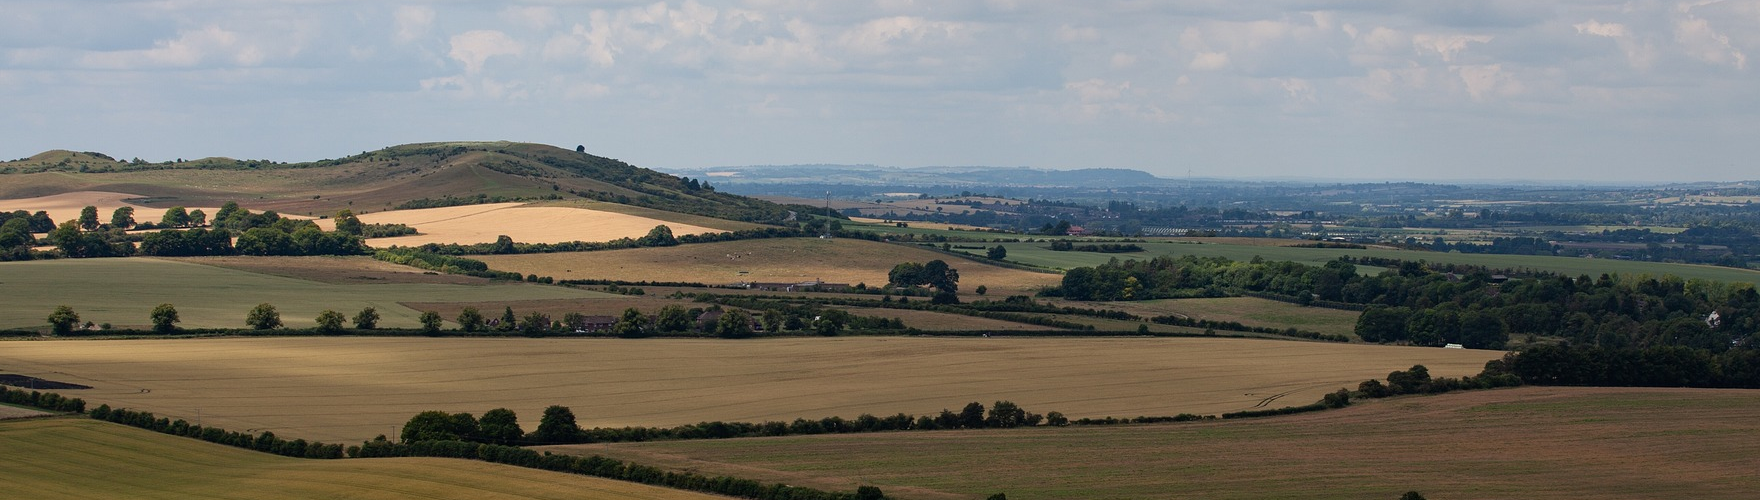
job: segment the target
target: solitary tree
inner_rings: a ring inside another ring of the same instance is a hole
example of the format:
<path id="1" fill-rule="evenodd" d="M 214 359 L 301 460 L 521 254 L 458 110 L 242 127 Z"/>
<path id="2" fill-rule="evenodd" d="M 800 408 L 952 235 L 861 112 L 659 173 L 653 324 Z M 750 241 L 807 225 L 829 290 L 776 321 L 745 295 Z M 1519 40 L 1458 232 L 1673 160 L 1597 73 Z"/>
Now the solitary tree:
<path id="1" fill-rule="evenodd" d="M 987 292 L 987 287 L 984 285 L 980 285 L 974 289 L 975 293 L 981 296 L 985 295 Z"/>
<path id="2" fill-rule="evenodd" d="M 353 321 L 355 328 L 367 330 L 376 329 L 377 323 L 381 318 L 374 307 L 366 307 L 354 316 Z"/>
<path id="3" fill-rule="evenodd" d="M 346 318 L 343 314 L 332 310 L 324 310 L 316 317 L 317 330 L 322 333 L 337 333 L 342 331 Z"/>
<path id="4" fill-rule="evenodd" d="M 95 231 L 100 225 L 100 221 L 97 208 L 94 206 L 87 206 L 82 209 L 78 220 L 79 226 L 82 230 L 89 231 Z"/>
<path id="5" fill-rule="evenodd" d="M 57 335 L 65 335 L 71 333 L 75 325 L 79 323 L 80 317 L 70 306 L 62 305 L 54 309 L 52 313 L 47 317 L 47 321 L 51 325 L 53 333 Z"/>
<path id="6" fill-rule="evenodd" d="M 261 330 L 267 330 L 281 327 L 282 323 L 279 313 L 273 305 L 267 303 L 263 303 L 254 307 L 248 314 L 246 320 L 246 324 L 254 329 Z"/>
<path id="7" fill-rule="evenodd" d="M 479 330 L 483 327 L 485 319 L 483 315 L 474 307 L 465 307 L 457 317 L 457 321 L 460 325 L 461 329 L 466 332 L 475 332 Z"/>
<path id="8" fill-rule="evenodd" d="M 134 212 L 134 208 L 129 206 L 125 206 L 116 209 L 112 215 L 110 225 L 115 228 L 126 229 L 135 225 L 136 223 L 133 216 Z"/>
<path id="9" fill-rule="evenodd" d="M 179 314 L 172 304 L 166 303 L 157 306 L 150 314 L 150 318 L 153 325 L 153 329 L 156 333 L 165 334 L 173 332 L 176 328 L 175 324 L 180 322 Z"/>
<path id="10" fill-rule="evenodd" d="M 987 257 L 994 260 L 1002 260 L 1006 258 L 1007 254 L 1006 248 L 1001 245 L 990 248 L 987 252 Z"/>
<path id="11" fill-rule="evenodd" d="M 556 443 L 569 442 L 575 440 L 581 432 L 576 422 L 576 417 L 568 407 L 553 405 L 545 409 L 539 425 L 533 437 L 542 442 Z"/>
<path id="12" fill-rule="evenodd" d="M 438 334 L 443 324 L 443 320 L 437 311 L 425 311 L 420 315 L 419 320 L 422 326 L 423 332 L 429 334 Z"/>

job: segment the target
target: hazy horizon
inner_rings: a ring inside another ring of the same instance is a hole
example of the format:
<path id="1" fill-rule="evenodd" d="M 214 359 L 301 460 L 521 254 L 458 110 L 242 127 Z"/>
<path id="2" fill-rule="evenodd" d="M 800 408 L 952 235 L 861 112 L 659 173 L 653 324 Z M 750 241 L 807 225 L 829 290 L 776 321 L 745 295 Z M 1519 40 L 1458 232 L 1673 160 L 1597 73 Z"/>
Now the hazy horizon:
<path id="1" fill-rule="evenodd" d="M 571 147 L 661 170 L 762 164 L 999 165 L 1060 169 L 1125 167 L 1171 178 L 1386 180 L 1629 184 L 1753 179 L 1760 93 L 1745 54 L 1760 49 L 1760 0 L 1433 3 L 1306 0 L 1255 2 L 1058 2 L 1011 0 L 833 2 L 806 0 L 647 2 L 367 3 L 321 0 L 25 1 L 10 2 L 0 25 L 0 86 L 7 94 L 0 158 L 20 158 L 55 148 L 158 161 L 213 156 L 307 162 L 412 142 L 504 139 Z"/>

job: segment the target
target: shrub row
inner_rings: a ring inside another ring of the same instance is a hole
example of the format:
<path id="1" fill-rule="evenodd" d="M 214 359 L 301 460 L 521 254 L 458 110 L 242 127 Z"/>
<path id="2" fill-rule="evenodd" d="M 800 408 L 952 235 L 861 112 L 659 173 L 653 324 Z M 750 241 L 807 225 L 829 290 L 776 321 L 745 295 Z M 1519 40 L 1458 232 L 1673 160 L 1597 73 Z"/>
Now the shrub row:
<path id="1" fill-rule="evenodd" d="M 1178 316 L 1170 315 L 1151 317 L 1150 321 L 1159 324 L 1233 331 L 1272 334 L 1292 337 L 1335 342 L 1349 342 L 1351 338 L 1338 334 L 1330 334 L 1301 330 L 1294 328 L 1281 329 L 1266 327 L 1256 327 L 1248 326 L 1232 321 L 1218 321 Z"/>
<path id="2" fill-rule="evenodd" d="M 81 398 L 68 398 L 56 393 L 49 393 L 19 389 L 16 390 L 0 387 L 0 403 L 12 404 L 37 408 L 50 411 L 84 413 L 86 404 Z"/>
<path id="3" fill-rule="evenodd" d="M 257 435 L 191 424 L 181 419 L 156 418 L 153 413 L 123 409 L 113 409 L 106 405 L 101 405 L 91 411 L 89 417 L 171 435 L 200 439 L 209 442 L 296 458 L 325 459 L 342 459 L 345 451 L 342 445 L 307 441 L 303 439 L 285 440 L 267 431 Z"/>
<path id="4" fill-rule="evenodd" d="M 689 472 L 674 472 L 597 456 L 583 457 L 539 452 L 519 447 L 456 441 L 421 441 L 405 444 L 376 439 L 348 449 L 350 457 L 434 457 L 472 459 L 501 464 L 597 477 L 743 498 L 765 500 L 877 500 L 885 498 L 878 488 L 862 487 L 855 493 L 834 492 L 782 484 L 765 484 L 758 481 L 721 476 L 712 477 Z"/>

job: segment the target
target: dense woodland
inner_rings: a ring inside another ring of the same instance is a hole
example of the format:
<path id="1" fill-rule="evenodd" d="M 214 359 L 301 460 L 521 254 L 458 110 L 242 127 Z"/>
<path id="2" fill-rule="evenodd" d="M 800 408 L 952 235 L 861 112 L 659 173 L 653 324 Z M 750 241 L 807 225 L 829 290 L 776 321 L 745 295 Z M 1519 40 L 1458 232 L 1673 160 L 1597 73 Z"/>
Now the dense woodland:
<path id="1" fill-rule="evenodd" d="M 1343 259 L 1317 267 L 1290 262 L 1244 261 L 1186 256 L 1111 262 L 1101 266 L 1069 270 L 1060 287 L 1047 293 L 1077 300 L 1141 300 L 1161 298 L 1269 294 L 1303 303 L 1364 308 L 1355 332 L 1366 341 L 1436 345 L 1455 342 L 1471 348 L 1503 348 L 1512 334 L 1528 334 L 1613 349 L 1679 346 L 1715 353 L 1733 349 L 1753 349 L 1753 333 L 1760 329 L 1760 296 L 1751 285 L 1680 279 L 1676 277 L 1581 276 L 1573 277 L 1542 273 L 1501 280 L 1488 269 L 1449 265 L 1444 272 L 1417 262 L 1391 262 L 1395 268 L 1370 276 L 1358 274 L 1356 265 Z"/>

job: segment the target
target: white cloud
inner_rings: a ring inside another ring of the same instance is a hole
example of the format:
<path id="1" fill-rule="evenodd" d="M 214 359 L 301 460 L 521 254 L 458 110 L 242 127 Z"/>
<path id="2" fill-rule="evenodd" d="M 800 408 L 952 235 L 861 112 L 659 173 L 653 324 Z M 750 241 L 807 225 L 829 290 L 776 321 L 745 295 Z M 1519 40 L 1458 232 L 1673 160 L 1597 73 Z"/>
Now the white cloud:
<path id="1" fill-rule="evenodd" d="M 1412 36 L 1412 45 L 1422 52 L 1433 52 L 1439 55 L 1444 62 L 1453 62 L 1457 54 L 1467 49 L 1469 43 L 1485 44 L 1491 41 L 1494 37 L 1487 35 L 1448 35 L 1420 34 Z"/>
<path id="2" fill-rule="evenodd" d="M 1572 25 L 1579 34 L 1583 34 L 1613 38 L 1617 38 L 1630 36 L 1630 31 L 1625 25 L 1617 23 L 1604 23 L 1591 19 L 1585 22 Z"/>
<path id="3" fill-rule="evenodd" d="M 435 11 L 431 7 L 405 5 L 397 8 L 394 12 L 395 39 L 399 42 L 406 43 L 415 41 L 429 33 L 436 16 Z"/>
<path id="4" fill-rule="evenodd" d="M 157 41 L 151 49 L 98 52 L 89 53 L 80 59 L 80 66 L 97 69 L 186 68 L 208 63 L 224 63 L 245 66 L 254 66 L 262 63 L 266 56 L 265 51 L 255 43 L 245 39 L 237 32 L 210 25 L 199 29 L 180 32 L 177 38 Z"/>
<path id="5" fill-rule="evenodd" d="M 517 56 L 523 52 L 525 46 L 503 32 L 492 30 L 473 30 L 451 37 L 449 56 L 464 65 L 467 74 L 479 73 L 488 59 L 498 56 Z"/>
<path id="6" fill-rule="evenodd" d="M 1675 24 L 1675 38 L 1685 52 L 1690 56 L 1710 64 L 1727 65 L 1739 70 L 1745 68 L 1746 55 L 1732 45 L 1729 37 L 1722 34 L 1712 28 L 1706 19 L 1690 16 L 1685 19 L 1677 20 Z"/>
<path id="7" fill-rule="evenodd" d="M 1201 52 L 1194 56 L 1187 67 L 1196 71 L 1214 71 L 1222 69 L 1229 65 L 1229 57 L 1227 53 L 1223 52 Z"/>

